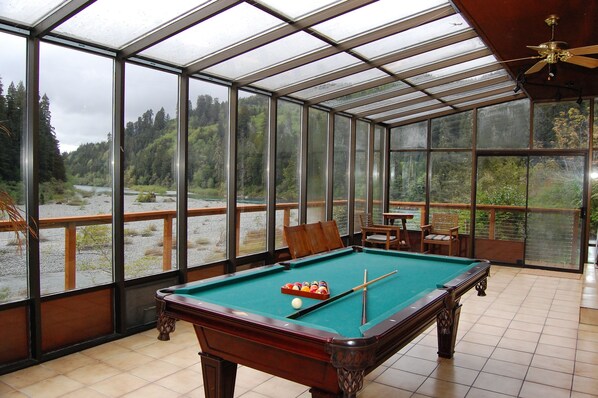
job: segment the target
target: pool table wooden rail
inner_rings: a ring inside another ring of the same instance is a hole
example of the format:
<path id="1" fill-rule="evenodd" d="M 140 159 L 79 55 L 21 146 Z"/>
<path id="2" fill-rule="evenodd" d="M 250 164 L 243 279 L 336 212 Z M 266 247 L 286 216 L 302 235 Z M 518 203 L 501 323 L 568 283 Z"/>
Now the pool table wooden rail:
<path id="1" fill-rule="evenodd" d="M 460 311 L 460 297 L 474 286 L 479 294 L 483 293 L 490 266 L 488 262 L 483 262 L 466 272 L 366 330 L 363 337 L 348 338 L 327 330 L 313 328 L 301 323 L 238 310 L 172 293 L 174 288 L 160 290 L 156 294 L 158 309 L 158 327 L 161 340 L 166 340 L 175 327 L 175 319 L 185 320 L 193 324 L 201 348 L 200 352 L 206 397 L 233 398 L 237 363 L 311 387 L 312 398 L 354 397 L 363 386 L 364 377 L 437 321 L 439 356 L 449 358 L 453 356 Z M 209 280 L 225 280 L 232 276 L 224 275 Z"/>

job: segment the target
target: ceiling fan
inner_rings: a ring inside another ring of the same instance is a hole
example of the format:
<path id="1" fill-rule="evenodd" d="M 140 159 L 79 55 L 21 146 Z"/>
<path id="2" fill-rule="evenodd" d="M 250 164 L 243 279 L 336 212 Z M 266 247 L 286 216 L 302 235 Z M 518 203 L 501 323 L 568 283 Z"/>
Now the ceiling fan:
<path id="1" fill-rule="evenodd" d="M 537 51 L 539 55 L 531 58 L 534 59 L 540 58 L 541 59 L 525 72 L 526 75 L 535 73 L 541 71 L 547 64 L 549 67 L 549 79 L 554 76 L 556 70 L 555 65 L 559 62 L 564 62 L 573 64 L 588 68 L 594 68 L 598 67 L 598 59 L 590 57 L 586 57 L 581 55 L 594 54 L 598 54 L 598 44 L 587 46 L 568 49 L 568 44 L 563 41 L 555 41 L 554 38 L 555 27 L 558 23 L 559 17 L 556 15 L 551 15 L 545 19 L 545 23 L 551 28 L 552 33 L 550 41 L 541 44 L 537 46 L 525 46 L 531 49 Z"/>

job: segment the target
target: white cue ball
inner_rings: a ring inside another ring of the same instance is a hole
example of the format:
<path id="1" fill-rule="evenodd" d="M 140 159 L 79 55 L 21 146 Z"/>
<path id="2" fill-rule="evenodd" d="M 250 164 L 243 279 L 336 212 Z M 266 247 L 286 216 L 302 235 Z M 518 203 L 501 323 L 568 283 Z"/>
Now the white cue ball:
<path id="1" fill-rule="evenodd" d="M 291 304 L 294 309 L 298 309 L 301 308 L 302 304 L 302 300 L 299 298 L 294 298 L 291 303 Z"/>

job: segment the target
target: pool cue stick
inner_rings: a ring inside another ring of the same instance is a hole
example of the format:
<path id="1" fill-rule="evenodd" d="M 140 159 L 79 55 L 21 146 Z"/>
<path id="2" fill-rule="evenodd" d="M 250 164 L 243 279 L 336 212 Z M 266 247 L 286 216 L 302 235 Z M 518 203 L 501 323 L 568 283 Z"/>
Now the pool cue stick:
<path id="1" fill-rule="evenodd" d="M 367 310 L 366 312 L 367 306 L 367 287 L 366 285 L 363 289 L 362 294 L 362 317 L 361 324 L 364 325 L 367 321 Z M 364 272 L 364 284 L 367 283 L 367 269 L 365 269 Z"/>
<path id="2" fill-rule="evenodd" d="M 338 295 L 322 301 L 304 309 L 298 311 L 285 317 L 291 319 L 295 319 L 307 314 L 321 307 L 333 302 L 353 292 L 357 291 L 366 287 L 378 281 L 397 273 L 397 270 L 394 271 L 357 286 L 342 293 Z"/>

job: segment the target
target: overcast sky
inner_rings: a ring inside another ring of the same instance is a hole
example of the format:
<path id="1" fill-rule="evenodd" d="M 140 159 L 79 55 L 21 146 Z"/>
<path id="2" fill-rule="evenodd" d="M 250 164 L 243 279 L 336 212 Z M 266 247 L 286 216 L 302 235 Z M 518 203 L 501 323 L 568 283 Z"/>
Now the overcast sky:
<path id="1" fill-rule="evenodd" d="M 82 143 L 105 141 L 112 128 L 112 87 L 113 63 L 110 58 L 101 57 L 51 44 L 42 43 L 40 53 L 40 93 L 49 96 L 52 121 L 60 146 L 61 152 L 74 150 Z M 178 82 L 176 75 L 128 64 L 126 70 L 125 116 L 127 121 L 134 121 L 146 111 L 151 108 L 155 114 L 162 106 L 173 119 L 176 115 Z M 25 81 L 25 39 L 0 32 L 0 46 L 2 53 L 0 60 L 0 72 L 5 94 L 11 82 Z M 208 93 L 222 100 L 226 94 L 226 89 Z M 191 89 L 193 99 L 197 96 Z"/>

